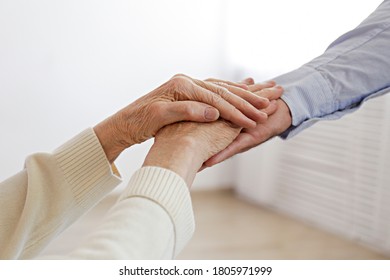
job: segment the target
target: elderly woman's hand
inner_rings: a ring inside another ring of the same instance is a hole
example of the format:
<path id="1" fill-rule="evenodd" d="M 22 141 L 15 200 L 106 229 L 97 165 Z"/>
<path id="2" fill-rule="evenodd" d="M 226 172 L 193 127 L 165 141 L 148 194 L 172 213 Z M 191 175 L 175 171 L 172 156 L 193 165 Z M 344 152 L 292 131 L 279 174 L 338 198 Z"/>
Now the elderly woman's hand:
<path id="1" fill-rule="evenodd" d="M 153 91 L 137 100 L 120 111 L 94 127 L 96 133 L 110 162 L 113 162 L 122 151 L 134 144 L 142 142 L 154 136 L 159 129 L 169 124 L 181 121 L 210 122 L 217 120 L 219 116 L 241 127 L 255 127 L 256 123 L 263 122 L 267 119 L 267 112 L 261 111 L 269 106 L 268 99 L 260 97 L 248 91 L 245 85 L 212 79 L 204 81 L 196 80 L 184 75 L 176 75 L 170 80 Z M 263 88 L 272 87 L 273 83 L 264 83 Z"/>
<path id="2" fill-rule="evenodd" d="M 210 123 L 181 122 L 169 125 L 161 129 L 155 137 L 155 141 L 144 162 L 144 166 L 155 166 L 165 168 L 173 171 L 182 177 L 190 188 L 196 174 L 200 169 L 205 161 L 228 146 L 240 133 L 241 128 L 234 125 L 224 120 L 220 120 Z"/>

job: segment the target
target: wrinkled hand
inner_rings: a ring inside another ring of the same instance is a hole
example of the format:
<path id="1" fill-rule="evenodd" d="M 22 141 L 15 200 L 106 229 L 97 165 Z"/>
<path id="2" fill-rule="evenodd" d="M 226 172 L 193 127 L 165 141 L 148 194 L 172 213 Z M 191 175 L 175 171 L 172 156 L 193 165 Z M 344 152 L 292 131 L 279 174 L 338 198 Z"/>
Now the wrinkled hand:
<path id="1" fill-rule="evenodd" d="M 223 161 L 235 155 L 246 151 L 282 133 L 291 126 L 292 121 L 289 109 L 285 102 L 279 98 L 283 92 L 276 93 L 278 92 L 267 89 L 257 90 L 257 85 L 251 84 L 251 79 L 244 81 L 250 84 L 249 89 L 257 94 L 272 100 L 271 104 L 277 104 L 277 109 L 272 115 L 268 113 L 270 115 L 268 119 L 265 123 L 258 123 L 255 128 L 243 129 L 236 139 L 225 149 L 204 163 L 203 168 L 210 167 Z"/>
<path id="2" fill-rule="evenodd" d="M 269 101 L 246 90 L 247 86 L 235 83 L 213 79 L 202 81 L 180 74 L 175 76 L 167 82 L 94 127 L 96 133 L 110 162 L 113 162 L 122 151 L 134 144 L 140 143 L 154 136 L 159 129 L 169 124 L 181 121 L 209 122 L 217 120 L 219 116 L 241 127 L 255 127 L 257 123 L 266 121 L 268 112 L 260 110 L 269 107 Z M 264 84 L 265 88 L 273 84 Z"/>
<path id="3" fill-rule="evenodd" d="M 228 146 L 237 136 L 240 132 L 241 128 L 234 125 L 224 120 L 219 120 L 211 123 L 205 123 L 183 122 L 172 124 L 161 129 L 155 137 L 155 141 L 144 162 L 144 166 L 156 166 L 169 169 L 180 175 L 187 183 L 188 187 L 191 185 L 197 172 L 205 161 Z"/>

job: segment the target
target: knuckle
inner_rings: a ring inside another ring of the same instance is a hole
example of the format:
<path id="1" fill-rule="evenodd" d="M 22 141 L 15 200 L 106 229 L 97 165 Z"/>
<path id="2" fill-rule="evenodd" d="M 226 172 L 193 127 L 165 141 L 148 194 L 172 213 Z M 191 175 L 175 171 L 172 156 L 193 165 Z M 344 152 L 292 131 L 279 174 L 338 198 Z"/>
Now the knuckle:
<path id="1" fill-rule="evenodd" d="M 184 77 L 180 76 L 179 76 L 171 79 L 169 82 L 170 91 L 174 93 L 174 99 L 177 100 L 181 99 L 180 96 L 184 94 L 187 94 L 193 90 L 193 85 L 190 83 L 188 83 L 188 79 Z"/>
<path id="2" fill-rule="evenodd" d="M 193 83 L 194 79 L 191 78 L 183 74 L 176 74 L 169 80 L 170 84 L 174 86 L 182 86 L 188 84 Z"/>
<path id="3" fill-rule="evenodd" d="M 172 78 L 171 79 L 172 82 L 174 83 L 178 83 L 180 84 L 188 82 L 189 78 L 186 76 L 182 74 L 178 74 L 176 75 Z"/>
<path id="4" fill-rule="evenodd" d="M 201 87 L 207 89 L 208 89 L 209 85 L 210 82 L 206 80 L 207 81 L 197 80 L 196 79 L 196 84 Z"/>
<path id="5" fill-rule="evenodd" d="M 177 73 L 179 74 L 175 74 L 172 78 L 183 77 L 185 77 L 185 75 L 181 73 Z"/>
<path id="6" fill-rule="evenodd" d="M 170 79 L 169 84 L 173 87 L 177 86 L 179 84 L 183 83 L 184 78 L 181 76 L 174 76 L 174 77 Z"/>
<path id="7" fill-rule="evenodd" d="M 214 104 L 216 105 L 220 104 L 224 102 L 224 100 L 220 95 L 216 94 L 214 94 L 210 95 L 211 100 L 210 103 L 210 104 Z"/>
<path id="8" fill-rule="evenodd" d="M 217 91 L 217 92 L 223 99 L 227 100 L 229 99 L 231 95 L 230 91 L 223 87 L 219 87 Z"/>
<path id="9" fill-rule="evenodd" d="M 214 84 L 215 84 L 222 87 L 227 87 L 230 85 L 226 82 L 222 81 L 215 81 Z"/>
<path id="10" fill-rule="evenodd" d="M 200 80 L 192 80 L 191 83 L 188 84 L 188 86 L 191 90 L 192 93 L 195 93 L 199 95 L 204 95 L 206 94 L 205 91 L 210 90 L 209 82 L 204 81 Z"/>

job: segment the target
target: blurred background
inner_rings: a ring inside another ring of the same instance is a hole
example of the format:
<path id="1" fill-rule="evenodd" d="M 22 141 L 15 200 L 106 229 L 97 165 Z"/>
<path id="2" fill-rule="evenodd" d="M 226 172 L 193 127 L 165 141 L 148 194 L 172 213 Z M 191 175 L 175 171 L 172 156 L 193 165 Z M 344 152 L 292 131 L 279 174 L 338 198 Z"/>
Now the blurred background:
<path id="1" fill-rule="evenodd" d="M 323 0 L 276 0 L 272 1 L 246 0 L 198 0 L 130 1 L 82 0 L 52 1 L 1 0 L 0 6 L 0 120 L 2 135 L 0 139 L 0 182 L 19 171 L 27 155 L 40 151 L 50 151 L 84 129 L 92 126 L 166 81 L 177 72 L 201 79 L 212 77 L 237 81 L 249 76 L 258 81 L 267 80 L 296 68 L 322 53 L 330 43 L 340 35 L 356 26 L 383 1 Z M 390 164 L 389 97 L 372 100 L 356 113 L 337 121 L 319 123 L 287 142 L 274 139 L 259 147 L 199 174 L 193 187 L 195 212 L 197 216 L 198 231 L 182 258 L 387 258 L 390 254 L 390 189 Z M 150 145 L 150 141 L 124 152 L 117 163 L 125 182 L 141 165 Z M 94 219 L 92 214 L 86 217 L 48 250 L 68 250 L 70 246 L 65 239 L 92 229 Z M 232 228 L 239 230 L 220 243 L 220 236 Z M 210 227 L 224 219 L 225 224 L 211 232 Z M 210 212 L 222 215 L 210 220 Z M 96 211 L 103 211 L 109 202 Z M 243 239 L 250 243 L 235 243 Z M 308 253 L 301 253 L 304 246 Z M 254 235 L 245 237 L 249 231 Z"/>

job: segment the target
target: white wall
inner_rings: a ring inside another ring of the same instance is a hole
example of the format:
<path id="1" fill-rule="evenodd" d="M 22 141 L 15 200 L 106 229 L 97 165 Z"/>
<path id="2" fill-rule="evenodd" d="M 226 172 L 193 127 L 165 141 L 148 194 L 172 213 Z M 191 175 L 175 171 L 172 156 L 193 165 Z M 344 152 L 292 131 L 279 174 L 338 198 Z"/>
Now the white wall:
<path id="1" fill-rule="evenodd" d="M 171 0 L 167 1 L 81 0 L 52 1 L 48 0 L 27 1 L 19 0 L 2 0 L 0 5 L 0 125 L 2 133 L 0 139 L 0 182 L 21 169 L 26 156 L 37 151 L 49 151 L 85 128 L 93 125 L 164 82 L 178 72 L 201 78 L 224 76 L 224 18 L 221 0 L 187 1 Z M 126 180 L 141 164 L 150 142 L 127 151 L 117 162 Z M 226 176 L 224 170 L 233 167 L 229 163 L 202 173 L 195 185 L 228 185 L 232 180 L 232 176 Z"/>
<path id="2" fill-rule="evenodd" d="M 354 28 L 373 11 L 384 0 L 368 0 L 364 1 L 348 0 L 275 0 L 269 1 L 247 0 L 228 0 L 226 27 L 227 31 L 226 46 L 226 56 L 228 65 L 235 73 L 238 79 L 247 75 L 253 76 L 259 81 L 272 78 L 276 76 L 292 70 L 319 55 L 326 49 L 329 44 L 342 34 Z"/>

